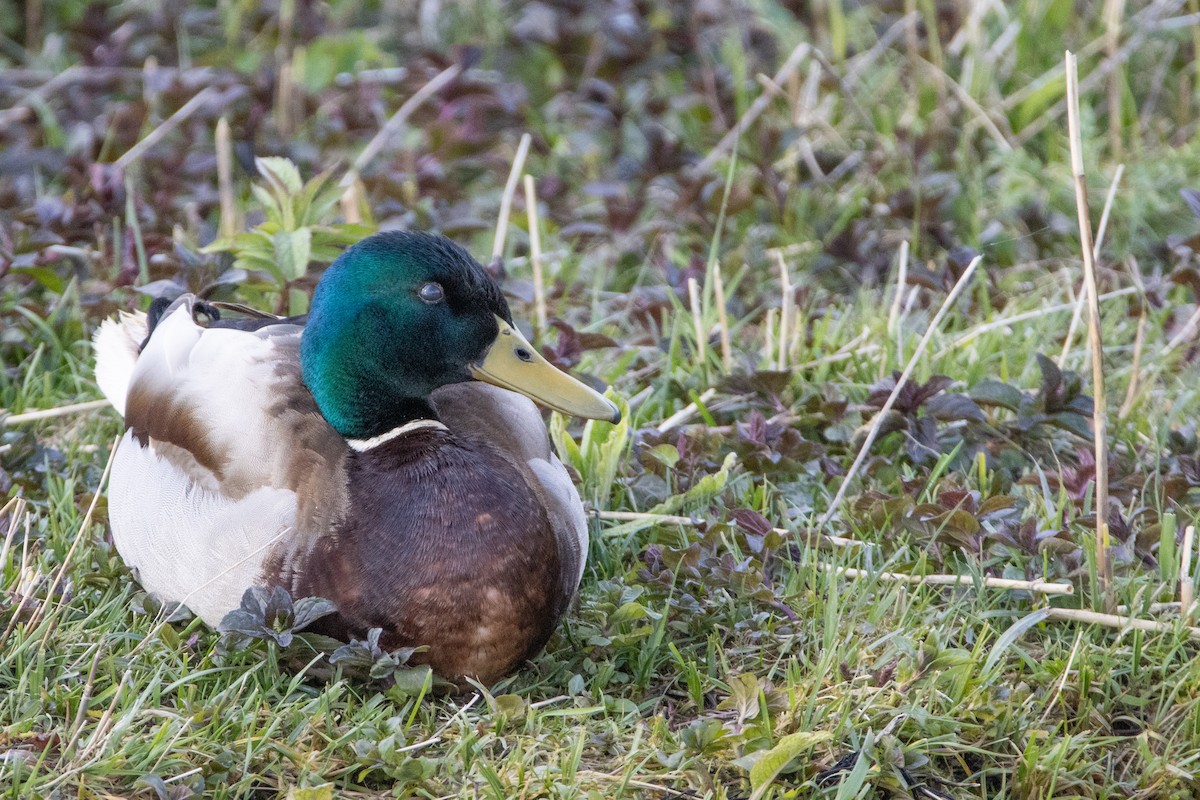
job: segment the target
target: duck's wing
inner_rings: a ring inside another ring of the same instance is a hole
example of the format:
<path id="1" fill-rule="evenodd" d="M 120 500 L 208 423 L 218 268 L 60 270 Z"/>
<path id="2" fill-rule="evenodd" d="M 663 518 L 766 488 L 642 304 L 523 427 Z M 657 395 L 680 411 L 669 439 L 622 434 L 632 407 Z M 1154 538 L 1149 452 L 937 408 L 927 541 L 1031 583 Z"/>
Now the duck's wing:
<path id="1" fill-rule="evenodd" d="M 296 562 L 339 522 L 346 508 L 345 441 L 322 417 L 300 376 L 299 345 L 302 327 L 284 322 L 248 330 L 200 326 L 193 319 L 194 296 L 181 297 L 165 312 L 139 354 L 134 343 L 145 337 L 145 322 L 135 316 L 102 329 L 96 338 L 98 383 L 126 418 L 127 430 L 114 460 L 109 490 L 110 519 L 117 548 L 147 590 L 167 600 L 184 603 L 210 624 L 218 624 L 225 613 L 238 606 L 243 591 L 258 580 L 269 561 L 273 569 Z"/>
<path id="2" fill-rule="evenodd" d="M 579 495 L 565 467 L 553 452 L 542 416 L 536 405 L 528 397 L 485 383 L 474 381 L 441 387 L 432 394 L 431 400 L 437 414 L 451 432 L 468 434 L 487 441 L 512 457 L 515 463 L 526 465 L 535 490 L 541 495 L 559 543 L 560 560 L 563 566 L 563 595 L 565 604 L 573 601 L 583 574 L 589 543 L 588 525 Z"/>

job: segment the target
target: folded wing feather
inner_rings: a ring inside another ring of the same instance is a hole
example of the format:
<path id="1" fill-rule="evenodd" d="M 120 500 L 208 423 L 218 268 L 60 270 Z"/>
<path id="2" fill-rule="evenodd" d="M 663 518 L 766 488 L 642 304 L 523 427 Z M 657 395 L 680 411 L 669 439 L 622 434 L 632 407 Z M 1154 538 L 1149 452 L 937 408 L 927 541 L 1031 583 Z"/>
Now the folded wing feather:
<path id="1" fill-rule="evenodd" d="M 302 327 L 274 324 L 255 331 L 201 327 L 192 320 L 192 296 L 185 296 L 166 312 L 132 369 L 125 399 L 125 416 L 129 429 L 117 452 L 110 491 L 110 513 L 117 548 L 148 590 L 168 600 L 185 603 L 212 625 L 240 602 L 241 593 L 259 577 L 264 560 L 272 556 L 291 563 L 314 545 L 318 536 L 331 532 L 346 510 L 345 442 L 324 420 L 300 378 L 298 347 Z"/>

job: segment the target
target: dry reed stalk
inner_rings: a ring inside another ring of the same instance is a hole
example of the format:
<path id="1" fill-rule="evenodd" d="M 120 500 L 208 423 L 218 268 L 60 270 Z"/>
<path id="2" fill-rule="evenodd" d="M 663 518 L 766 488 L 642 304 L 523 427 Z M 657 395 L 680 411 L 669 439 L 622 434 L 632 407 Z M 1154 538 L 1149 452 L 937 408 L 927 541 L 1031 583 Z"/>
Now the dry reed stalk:
<path id="1" fill-rule="evenodd" d="M 767 369 L 773 369 L 775 362 L 775 354 L 774 334 L 777 312 L 776 308 L 768 308 L 764 324 L 764 356 L 767 363 Z"/>
<path id="2" fill-rule="evenodd" d="M 25 630 L 30 631 L 34 630 L 45 615 L 46 610 L 53 602 L 56 607 L 62 603 L 55 603 L 53 597 L 59 586 L 78 546 L 84 539 L 91 522 L 100 498 L 107 484 L 117 449 L 122 437 L 115 436 L 102 474 L 77 534 L 73 539 L 46 592 L 46 599 L 36 610 L 27 624 Z M 54 626 L 48 626 L 39 646 L 39 650 L 43 652 Z"/>
<path id="3" fill-rule="evenodd" d="M 361 224 L 363 220 L 361 210 L 363 193 L 361 179 L 356 177 L 346 185 L 339 199 L 339 204 L 345 224 Z"/>
<path id="4" fill-rule="evenodd" d="M 544 332 L 547 325 L 547 316 L 540 236 L 540 225 L 535 182 L 531 175 L 524 175 L 524 185 L 530 242 L 530 255 L 535 301 L 535 316 L 538 333 Z"/>
<path id="5" fill-rule="evenodd" d="M 647 521 L 662 524 L 671 524 L 694 527 L 698 524 L 698 520 L 683 516 L 646 513 L 642 512 L 600 511 L 595 513 L 598 519 L 617 522 Z M 839 547 L 870 547 L 869 543 L 854 539 L 830 535 L 821 535 L 819 539 Z M 793 532 L 783 528 L 772 528 L 774 532 L 782 536 L 792 536 Z"/>
<path id="6" fill-rule="evenodd" d="M 1078 631 L 1067 661 L 1062 673 L 1054 694 L 1049 702 L 1045 704 L 1045 709 L 1038 722 L 1039 726 L 1045 723 L 1054 706 L 1060 699 L 1071 672 L 1071 668 L 1081 647 L 1082 641 L 1082 631 Z"/>
<path id="7" fill-rule="evenodd" d="M 898 258 L 896 289 L 890 306 L 888 320 L 888 330 L 893 339 L 896 338 L 896 326 L 898 322 L 907 279 L 907 273 L 909 254 L 909 243 L 907 239 L 901 242 Z"/>
<path id="8" fill-rule="evenodd" d="M 26 511 L 26 500 L 18 496 L 10 499 L 0 511 L 0 517 L 10 513 L 9 524 L 3 545 L 0 549 L 0 573 L 2 573 L 7 563 L 13 539 L 17 530 Z"/>
<path id="9" fill-rule="evenodd" d="M 949 87 L 964 108 L 973 116 L 963 133 L 973 135 L 975 127 L 982 127 L 992 138 L 1001 152 L 1010 153 L 1014 150 L 1014 146 L 1007 135 L 1001 130 L 989 112 L 985 109 L 972 97 L 968 91 L 943 70 L 931 62 L 921 58 L 920 63 L 924 64 L 927 70 L 932 72 L 940 85 Z M 1005 117 L 998 115 L 1001 120 L 1005 122 L 1005 127 L 1009 127 Z"/>
<path id="10" fill-rule="evenodd" d="M 1121 124 L 1121 109 L 1122 77 L 1119 71 L 1115 69 L 1108 75 L 1107 90 L 1109 147 L 1111 157 L 1120 158 L 1122 153 Z M 1119 51 L 1121 24 L 1125 4 L 1124 0 L 1106 0 L 1103 12 L 1105 31 L 1105 46 L 1107 57 L 1115 62 Z"/>
<path id="11" fill-rule="evenodd" d="M 231 138 L 231 131 L 227 117 L 223 116 L 218 120 L 215 133 L 215 149 L 216 153 L 220 215 L 219 224 L 219 235 L 221 239 L 229 240 L 235 237 L 239 229 L 233 183 L 233 152 Z"/>
<path id="12" fill-rule="evenodd" d="M 11 614 L 8 622 L 0 634 L 0 648 L 5 644 L 21 618 L 21 614 L 16 612 L 31 591 L 30 587 L 36 584 L 36 579 L 40 578 L 40 574 L 31 581 L 27 579 L 29 567 L 30 522 L 28 513 L 22 504 L 20 518 L 14 520 L 6 539 L 6 549 L 11 545 L 11 541 L 17 527 L 23 522 L 25 530 L 25 535 L 22 542 L 20 563 L 16 571 L 17 579 L 15 583 L 3 588 L 13 590 L 18 606 Z M 0 568 L 7 562 L 7 552 L 4 562 L 0 562 Z"/>
<path id="13" fill-rule="evenodd" d="M 689 306 L 692 318 L 696 343 L 696 360 L 698 365 L 703 365 L 707 357 L 707 338 L 705 334 L 699 286 L 698 281 L 693 277 L 688 277 L 688 285 Z"/>
<path id="14" fill-rule="evenodd" d="M 743 115 L 702 161 L 696 165 L 693 172 L 700 173 L 707 172 L 717 161 L 741 136 L 757 119 L 765 110 L 775 96 L 773 92 L 764 91 L 752 102 Z M 797 69 L 811 48 L 807 43 L 799 43 L 771 80 L 777 86 L 784 84 L 789 75 Z"/>
<path id="15" fill-rule="evenodd" d="M 1151 603 L 1145 610 L 1144 613 L 1153 614 L 1157 614 L 1174 611 L 1179 612 L 1181 608 L 1181 603 L 1177 601 Z M 1114 612 L 1120 615 L 1131 615 L 1131 607 L 1126 605 L 1118 605 Z"/>
<path id="16" fill-rule="evenodd" d="M 1130 17 L 1128 26 L 1133 32 L 1115 54 L 1107 56 L 1078 84 L 1087 90 L 1093 89 L 1128 58 L 1130 54 L 1138 50 L 1148 35 L 1154 32 L 1165 10 L 1180 0 L 1156 1 L 1145 4 L 1142 10 Z M 1048 126 L 1056 122 L 1065 110 L 1066 102 L 1065 98 L 1045 110 L 1017 135 L 1017 146 L 1023 147 Z M 1107 38 L 1107 32 L 1079 50 L 1086 57 L 1103 49 Z M 1005 100 L 1004 104 L 1008 110 L 1018 103 L 1012 102 L 1019 93 L 1023 99 L 1033 94 L 1035 81 Z M 1052 80 L 1057 77 L 1057 67 L 1042 76 L 1038 81 L 1048 76 Z"/>
<path id="17" fill-rule="evenodd" d="M 512 200 L 519 182 L 531 143 L 531 137 L 530 133 L 524 133 L 521 138 L 503 192 L 493 241 L 492 256 L 492 263 L 498 263 L 503 254 L 511 208 Z"/>
<path id="18" fill-rule="evenodd" d="M 826 571 L 850 578 L 871 578 L 887 582 L 896 582 L 914 585 L 949 586 L 971 586 L 980 585 L 989 588 L 1011 591 L 1027 591 L 1040 594 L 1053 595 L 1072 595 L 1075 589 L 1071 584 L 1042 581 L 1029 581 L 1006 579 L 983 576 L 978 578 L 970 575 L 942 574 L 921 575 L 887 572 L 878 572 L 821 563 L 817 565 Z"/>
<path id="19" fill-rule="evenodd" d="M 1082 256 L 1088 296 L 1089 342 L 1092 353 L 1094 447 L 1096 470 L 1095 506 L 1096 510 L 1096 565 L 1106 609 L 1115 607 L 1112 585 L 1112 573 L 1108 555 L 1109 536 L 1107 516 L 1108 510 L 1107 403 L 1104 380 L 1102 333 L 1098 297 L 1098 284 L 1093 256 L 1095 251 L 1088 209 L 1079 120 L 1078 70 L 1074 55 L 1068 50 L 1065 57 L 1069 142 Z"/>
<path id="20" fill-rule="evenodd" d="M 725 372 L 732 370 L 732 360 L 731 343 L 723 278 L 719 263 L 713 271 L 715 298 L 717 307 L 722 363 Z"/>
<path id="21" fill-rule="evenodd" d="M 1129 380 L 1125 397 L 1118 411 L 1118 420 L 1124 420 L 1132 410 L 1140 387 L 1140 378 L 1139 374 L 1144 343 L 1147 316 L 1144 305 L 1140 313 L 1136 330 L 1133 354 Z"/>
<path id="22" fill-rule="evenodd" d="M 35 54 L 44 47 L 43 38 L 44 4 L 43 0 L 30 0 L 25 4 L 24 25 L 24 39 L 26 51 L 31 54 Z"/>
<path id="23" fill-rule="evenodd" d="M 1124 164 L 1119 164 L 1116 170 L 1108 191 L 1098 227 L 1093 252 L 1093 260 L 1098 262 L 1105 237 L 1110 213 L 1117 189 L 1124 172 Z M 1087 296 L 1087 283 L 1086 278 L 1080 281 L 1080 288 L 1076 299 L 1072 317 L 1059 359 L 1060 366 L 1064 365 L 1074 339 L 1075 332 L 1081 319 Z"/>
<path id="24" fill-rule="evenodd" d="M 1169 340 L 1163 350 L 1163 355 L 1167 355 L 1182 344 L 1192 339 L 1200 328 L 1200 306 L 1199 304 L 1179 332 Z"/>
<path id="25" fill-rule="evenodd" d="M 410 115 L 426 101 L 457 77 L 462 71 L 461 66 L 455 64 L 441 71 L 403 103 L 400 107 L 368 143 L 354 160 L 349 171 L 343 178 L 341 184 L 343 188 L 356 179 L 359 173 L 369 164 L 397 133 L 403 129 Z"/>
<path id="26" fill-rule="evenodd" d="M 104 399 L 71 404 L 49 409 L 31 411 L 0 418 L 0 426 L 4 427 L 27 423 L 106 408 L 112 406 L 108 400 Z"/>
<path id="27" fill-rule="evenodd" d="M 657 428 L 659 433 L 664 433 L 684 423 L 699 411 L 699 406 L 697 402 L 692 402 L 659 424 Z M 716 388 L 709 388 L 699 395 L 699 404 L 707 404 L 716 394 Z"/>
<path id="28" fill-rule="evenodd" d="M 966 344 L 985 333 L 1017 323 L 1035 319 L 1052 314 L 1073 310 L 1076 305 L 1076 300 L 1006 317 L 980 325 L 962 334 L 946 349 L 938 353 L 939 357 L 953 349 Z M 1138 293 L 1138 287 L 1125 287 L 1101 295 L 1099 299 L 1102 302 Z"/>
<path id="29" fill-rule="evenodd" d="M 789 347 L 791 340 L 791 332 L 794 324 L 795 304 L 794 294 L 787 266 L 782 254 L 776 253 L 780 277 L 780 285 L 781 299 L 778 344 L 778 354 L 776 362 L 776 368 L 781 371 L 787 370 L 789 366 Z"/>
<path id="30" fill-rule="evenodd" d="M 878 434 L 883 421 L 891 409 L 949 309 L 966 287 L 982 260 L 982 256 L 976 256 L 965 269 L 936 313 L 882 408 L 878 411 L 872 421 L 867 435 L 855 459 L 843 480 L 829 507 L 815 528 L 818 531 L 823 531 L 837 512 L 851 484 L 866 458 Z"/>
<path id="31" fill-rule="evenodd" d="M 71 728 L 71 733 L 66 743 L 61 749 L 61 757 L 66 757 L 70 755 L 82 731 L 89 705 L 94 689 L 94 683 L 100 659 L 105 650 L 105 643 L 102 639 L 96 646 L 96 651 L 93 657 L 91 665 Z"/>
<path id="32" fill-rule="evenodd" d="M 145 59 L 143 67 L 142 89 L 143 101 L 147 110 L 147 119 L 153 120 L 160 118 L 159 94 L 154 88 L 154 77 L 159 67 L 157 58 L 152 55 Z"/>
<path id="33" fill-rule="evenodd" d="M 206 87 L 199 92 L 173 114 L 133 146 L 112 164 L 118 169 L 124 170 L 139 159 L 151 148 L 164 138 L 203 105 L 216 91 L 211 87 Z"/>
<path id="34" fill-rule="evenodd" d="M 1149 632 L 1168 633 L 1176 630 L 1176 624 L 1121 615 L 1094 612 L 1080 609 L 1051 607 L 1046 610 L 1050 618 L 1082 622 L 1117 629 L 1129 628 Z M 1200 627 L 1185 626 L 1184 628 L 1192 639 L 1200 639 Z"/>
<path id="35" fill-rule="evenodd" d="M 295 83 L 293 77 L 293 61 L 289 54 L 280 66 L 277 77 L 273 113 L 276 129 L 280 136 L 286 139 L 291 137 L 295 128 L 294 114 L 295 102 Z"/>

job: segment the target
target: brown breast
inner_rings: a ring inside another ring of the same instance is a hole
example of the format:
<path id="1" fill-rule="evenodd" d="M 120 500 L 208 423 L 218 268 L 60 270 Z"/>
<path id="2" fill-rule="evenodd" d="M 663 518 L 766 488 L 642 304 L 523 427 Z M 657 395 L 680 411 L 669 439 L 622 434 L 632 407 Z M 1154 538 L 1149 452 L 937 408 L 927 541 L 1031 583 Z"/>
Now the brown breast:
<path id="1" fill-rule="evenodd" d="M 466 676 L 488 684 L 511 672 L 543 648 L 563 613 L 562 576 L 556 536 L 523 465 L 514 464 L 492 445 L 437 429 L 420 429 L 348 458 L 349 511 L 344 522 L 318 544 L 307 563 L 264 577 L 289 587 L 294 596 L 323 596 L 335 602 L 340 613 L 319 622 L 315 628 L 328 635 L 361 637 L 372 627 L 383 628 L 381 643 L 385 648 L 425 645 L 430 649 L 418 656 L 441 676 L 461 685 Z"/>

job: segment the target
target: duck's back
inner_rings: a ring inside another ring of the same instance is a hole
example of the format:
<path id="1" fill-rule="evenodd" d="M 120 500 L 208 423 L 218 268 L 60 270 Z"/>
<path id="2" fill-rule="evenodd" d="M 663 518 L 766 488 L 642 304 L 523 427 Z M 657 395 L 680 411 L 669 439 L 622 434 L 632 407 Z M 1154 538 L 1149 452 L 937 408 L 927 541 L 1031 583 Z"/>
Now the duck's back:
<path id="1" fill-rule="evenodd" d="M 166 601 L 183 603 L 213 626 L 238 604 L 245 589 L 259 581 L 265 560 L 274 552 L 304 553 L 346 512 L 345 461 L 350 448 L 323 418 L 300 378 L 298 348 L 302 327 L 274 324 L 255 331 L 201 327 L 193 321 L 194 298 L 187 294 L 165 312 L 139 354 L 135 338 L 146 326 L 135 316 L 119 324 L 108 322 L 97 337 L 97 377 L 103 389 L 126 420 L 127 428 L 114 460 L 109 489 L 109 516 L 117 548 L 146 590 Z"/>

